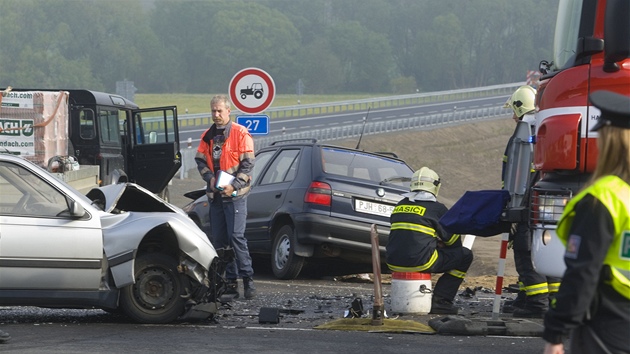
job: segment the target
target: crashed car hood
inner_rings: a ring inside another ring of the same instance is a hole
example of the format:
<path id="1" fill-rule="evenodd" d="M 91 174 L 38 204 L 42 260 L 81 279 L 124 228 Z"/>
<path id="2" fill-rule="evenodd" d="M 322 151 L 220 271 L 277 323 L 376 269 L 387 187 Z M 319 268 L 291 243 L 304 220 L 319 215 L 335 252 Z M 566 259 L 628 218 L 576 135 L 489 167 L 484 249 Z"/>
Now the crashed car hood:
<path id="1" fill-rule="evenodd" d="M 128 211 L 155 212 L 173 212 L 182 213 L 181 209 L 165 201 L 141 186 L 134 183 L 119 183 L 100 187 L 92 190 L 86 195 L 92 200 L 99 203 L 103 210 L 112 214 L 117 209 Z"/>
<path id="2" fill-rule="evenodd" d="M 154 227 L 167 223 L 175 232 L 181 250 L 207 268 L 217 254 L 207 237 L 187 215 L 179 208 L 163 200 L 144 188 L 134 183 L 122 183 L 96 188 L 90 191 L 86 196 L 111 216 L 102 218 L 104 229 L 106 253 L 111 256 L 124 251 L 126 247 L 132 247 L 137 246 L 146 232 Z M 123 224 L 132 224 L 132 226 L 123 226 Z"/>

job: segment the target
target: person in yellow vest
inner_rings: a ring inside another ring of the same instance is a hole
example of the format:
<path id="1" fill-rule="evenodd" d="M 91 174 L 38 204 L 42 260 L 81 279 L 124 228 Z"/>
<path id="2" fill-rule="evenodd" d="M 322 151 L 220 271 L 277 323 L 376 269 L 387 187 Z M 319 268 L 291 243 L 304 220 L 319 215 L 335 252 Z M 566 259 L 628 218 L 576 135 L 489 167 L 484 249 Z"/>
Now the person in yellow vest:
<path id="1" fill-rule="evenodd" d="M 568 203 L 558 224 L 557 235 L 566 247 L 564 258 L 567 267 L 558 292 L 545 316 L 543 338 L 546 342 L 544 354 L 564 354 L 564 340 L 570 336 L 569 345 L 571 354 L 590 353 L 630 353 L 630 98 L 610 91 L 597 91 L 590 95 L 591 103 L 601 111 L 599 120 L 591 130 L 598 132 L 598 160 L 594 173 L 586 187 Z"/>

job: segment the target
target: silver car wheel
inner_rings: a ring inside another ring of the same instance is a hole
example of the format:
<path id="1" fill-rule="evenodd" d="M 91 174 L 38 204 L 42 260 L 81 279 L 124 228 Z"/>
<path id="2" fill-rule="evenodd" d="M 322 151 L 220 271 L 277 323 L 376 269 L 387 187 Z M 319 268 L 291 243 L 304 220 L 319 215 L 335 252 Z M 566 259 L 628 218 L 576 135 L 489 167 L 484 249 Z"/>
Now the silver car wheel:
<path id="1" fill-rule="evenodd" d="M 280 279 L 295 279 L 300 272 L 305 262 L 305 258 L 295 254 L 295 247 L 297 242 L 293 228 L 289 225 L 283 225 L 275 234 L 271 258 L 272 269 L 275 276 Z"/>
<path id="2" fill-rule="evenodd" d="M 288 262 L 290 254 L 291 246 L 290 241 L 287 235 L 282 235 L 280 239 L 276 248 L 276 251 L 274 259 L 278 269 L 284 269 Z"/>

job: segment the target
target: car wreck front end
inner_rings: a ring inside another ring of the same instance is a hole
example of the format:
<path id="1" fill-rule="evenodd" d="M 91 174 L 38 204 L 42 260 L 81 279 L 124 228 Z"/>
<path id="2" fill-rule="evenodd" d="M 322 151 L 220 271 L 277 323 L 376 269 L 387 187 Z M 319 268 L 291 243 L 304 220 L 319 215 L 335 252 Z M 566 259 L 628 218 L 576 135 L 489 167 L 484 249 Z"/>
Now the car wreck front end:
<path id="1" fill-rule="evenodd" d="M 148 323 L 162 323 L 177 320 L 200 320 L 209 318 L 216 314 L 220 305 L 218 300 L 223 282 L 221 275 L 224 268 L 224 264 L 205 234 L 178 208 L 164 201 L 140 186 L 130 183 L 105 186 L 93 190 L 86 196 L 107 213 L 102 213 L 103 248 L 111 279 L 110 283 L 120 290 L 118 305 L 126 315 L 139 322 Z"/>

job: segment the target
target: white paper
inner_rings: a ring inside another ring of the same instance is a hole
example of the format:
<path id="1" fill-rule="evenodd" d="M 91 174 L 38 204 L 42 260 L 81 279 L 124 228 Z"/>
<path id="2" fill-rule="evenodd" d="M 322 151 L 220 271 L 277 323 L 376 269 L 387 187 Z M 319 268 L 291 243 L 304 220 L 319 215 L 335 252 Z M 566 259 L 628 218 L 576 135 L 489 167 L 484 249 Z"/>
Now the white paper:
<path id="1" fill-rule="evenodd" d="M 463 247 L 467 248 L 471 250 L 476 236 L 467 234 L 465 235 L 461 235 L 464 236 L 463 243 Z"/>
<path id="2" fill-rule="evenodd" d="M 231 184 L 235 177 L 232 175 L 228 173 L 221 170 L 220 170 L 216 178 L 216 182 L 215 187 L 220 190 L 224 189 L 220 186 L 225 186 Z"/>

